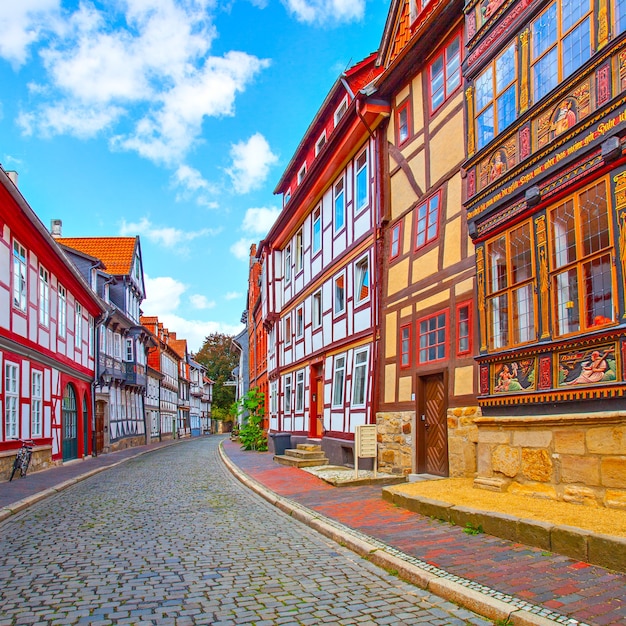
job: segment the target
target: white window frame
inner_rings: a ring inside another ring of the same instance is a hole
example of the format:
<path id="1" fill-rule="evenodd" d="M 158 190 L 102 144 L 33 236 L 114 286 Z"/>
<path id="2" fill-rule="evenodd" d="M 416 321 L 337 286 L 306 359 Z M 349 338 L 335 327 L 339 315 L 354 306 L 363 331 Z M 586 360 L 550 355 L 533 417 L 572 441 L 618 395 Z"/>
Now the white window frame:
<path id="1" fill-rule="evenodd" d="M 334 112 L 334 126 L 336 127 L 347 111 L 348 107 L 348 97 L 349 96 L 345 95 L 341 102 Z"/>
<path id="2" fill-rule="evenodd" d="M 75 305 L 75 336 L 74 334 L 75 342 L 75 346 L 78 350 L 82 347 L 82 343 L 83 331 L 82 324 L 83 320 L 82 315 L 82 307 L 80 303 L 76 302 Z"/>
<path id="3" fill-rule="evenodd" d="M 342 175 L 333 186 L 333 218 L 334 232 L 336 233 L 342 230 L 346 224 L 346 203 L 345 180 Z M 341 208 L 341 223 L 339 223 L 338 216 L 338 209 Z"/>
<path id="4" fill-rule="evenodd" d="M 27 256 L 25 247 L 20 244 L 17 240 L 13 240 L 13 307 L 24 313 L 27 311 L 27 279 L 28 275 L 27 266 Z"/>
<path id="5" fill-rule="evenodd" d="M 355 160 L 355 201 L 356 213 L 359 213 L 367 207 L 369 202 L 369 176 L 368 153 L 366 148 L 364 151 L 359 154 Z M 364 199 L 359 203 L 359 197 L 361 194 L 361 185 L 364 185 Z M 364 158 L 363 164 L 359 166 L 359 161 Z"/>
<path id="6" fill-rule="evenodd" d="M 19 367 L 16 363 L 5 362 L 4 375 L 5 380 L 4 389 L 5 401 L 4 424 L 4 436 L 5 440 L 14 439 L 18 438 L 19 391 L 20 387 L 19 382 Z"/>
<path id="7" fill-rule="evenodd" d="M 335 315 L 340 315 L 345 313 L 346 307 L 346 278 L 344 273 L 341 273 L 333 279 L 333 311 Z M 339 280 L 343 282 L 343 286 L 341 289 L 342 296 L 341 301 L 338 297 L 338 284 Z"/>
<path id="8" fill-rule="evenodd" d="M 292 343 L 292 331 L 291 318 L 291 314 L 288 314 L 284 319 L 284 326 L 285 346 L 290 346 Z"/>
<path id="9" fill-rule="evenodd" d="M 317 329 L 322 326 L 323 312 L 323 308 L 322 290 L 320 289 L 312 295 L 312 325 L 313 329 Z"/>
<path id="10" fill-rule="evenodd" d="M 344 406 L 345 388 L 346 360 L 345 355 L 335 357 L 333 372 L 332 399 L 332 408 L 340 408 Z"/>
<path id="11" fill-rule="evenodd" d="M 65 288 L 59 284 L 58 287 L 58 309 L 57 322 L 58 336 L 64 338 L 66 337 L 67 327 L 67 293 Z"/>
<path id="12" fill-rule="evenodd" d="M 302 412 L 304 409 L 304 372 L 299 370 L 296 374 L 296 393 L 295 412 Z"/>
<path id="13" fill-rule="evenodd" d="M 49 314 L 50 310 L 50 274 L 41 264 L 39 267 L 39 324 L 48 328 L 50 318 Z"/>
<path id="14" fill-rule="evenodd" d="M 296 325 L 295 334 L 298 339 L 304 337 L 304 306 L 302 305 L 296 309 Z"/>
<path id="15" fill-rule="evenodd" d="M 125 361 L 129 362 L 133 362 L 135 360 L 134 355 L 135 351 L 134 340 L 133 338 L 128 338 L 128 336 L 125 340 Z"/>
<path id="16" fill-rule="evenodd" d="M 43 413 L 42 409 L 43 399 L 42 387 L 43 383 L 43 376 L 40 370 L 33 369 L 31 373 L 31 437 L 42 437 L 42 417 Z"/>
<path id="17" fill-rule="evenodd" d="M 354 266 L 354 298 L 357 305 L 364 303 L 370 299 L 371 285 L 369 255 L 366 254 L 357 261 Z M 362 296 L 362 292 L 364 288 L 367 288 L 367 295 Z"/>
<path id="18" fill-rule="evenodd" d="M 299 186 L 302 182 L 306 174 L 307 170 L 306 161 L 302 166 L 298 172 L 297 177 L 297 182 Z"/>
<path id="19" fill-rule="evenodd" d="M 365 349 L 355 350 L 353 358 L 352 387 L 352 407 L 365 407 L 367 402 L 368 380 L 368 372 L 369 348 L 363 348 Z"/>
<path id="20" fill-rule="evenodd" d="M 291 282 L 291 244 L 288 244 L 284 250 L 284 269 L 285 283 L 288 284 Z"/>
<path id="21" fill-rule="evenodd" d="M 88 339 L 88 344 L 89 356 L 95 356 L 95 322 L 93 317 L 90 314 L 88 317 L 88 330 L 89 334 Z"/>
<path id="22" fill-rule="evenodd" d="M 284 406 L 284 410 L 285 414 L 291 413 L 292 409 L 292 376 L 293 375 L 289 374 L 285 376 L 285 383 Z"/>
<path id="23" fill-rule="evenodd" d="M 313 211 L 312 218 L 312 245 L 311 243 L 312 254 L 314 255 L 321 250 L 322 244 L 322 235 L 321 212 L 321 206 L 319 206 Z"/>
<path id="24" fill-rule="evenodd" d="M 304 262 L 304 248 L 303 233 L 303 229 L 301 229 L 296 233 L 295 244 L 295 257 L 296 273 L 300 272 L 303 268 Z"/>
<path id="25" fill-rule="evenodd" d="M 118 333 L 113 333 L 113 350 L 114 351 L 113 356 L 115 359 L 121 360 L 122 355 L 121 352 L 121 337 Z"/>
<path id="26" fill-rule="evenodd" d="M 315 155 L 317 156 L 323 147 L 326 143 L 326 131 L 324 128 L 324 130 L 321 134 L 316 142 L 315 147 Z"/>
<path id="27" fill-rule="evenodd" d="M 278 411 L 278 390 L 277 381 L 273 381 L 270 385 L 270 415 L 277 415 Z"/>

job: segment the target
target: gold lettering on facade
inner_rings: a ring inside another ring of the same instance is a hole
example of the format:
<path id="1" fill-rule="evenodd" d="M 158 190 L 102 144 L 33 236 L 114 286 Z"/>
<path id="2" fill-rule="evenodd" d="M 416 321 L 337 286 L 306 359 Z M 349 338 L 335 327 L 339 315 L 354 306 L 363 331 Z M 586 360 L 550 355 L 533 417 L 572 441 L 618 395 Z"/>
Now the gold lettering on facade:
<path id="1" fill-rule="evenodd" d="M 521 46 L 520 69 L 520 73 L 521 77 L 520 82 L 520 113 L 524 113 L 529 108 L 529 83 L 528 79 L 529 59 L 529 48 L 528 44 L 529 40 L 529 30 L 526 29 L 520 33 L 519 38 Z"/>
<path id="2" fill-rule="evenodd" d="M 470 85 L 465 91 L 467 106 L 468 117 L 467 148 L 468 156 L 472 156 L 475 152 L 476 148 L 475 144 L 474 123 L 474 110 L 473 89 Z"/>

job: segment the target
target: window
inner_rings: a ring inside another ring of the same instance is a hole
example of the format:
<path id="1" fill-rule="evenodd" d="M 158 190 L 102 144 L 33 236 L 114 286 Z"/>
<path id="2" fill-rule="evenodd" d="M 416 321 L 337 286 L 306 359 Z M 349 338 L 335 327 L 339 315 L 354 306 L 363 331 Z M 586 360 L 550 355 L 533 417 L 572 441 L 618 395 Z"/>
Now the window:
<path id="1" fill-rule="evenodd" d="M 363 151 L 356 159 L 356 210 L 359 211 L 363 209 L 367 205 L 369 196 L 368 189 L 368 182 L 367 151 Z"/>
<path id="2" fill-rule="evenodd" d="M 320 290 L 313 294 L 312 305 L 312 324 L 314 329 L 321 327 L 322 323 L 322 291 Z"/>
<path id="3" fill-rule="evenodd" d="M 284 260 L 285 264 L 284 268 L 285 282 L 288 283 L 291 281 L 291 245 L 288 245 L 285 249 L 285 253 Z"/>
<path id="4" fill-rule="evenodd" d="M 419 13 L 430 3 L 430 0 L 410 0 L 410 21 L 413 22 L 416 18 Z"/>
<path id="5" fill-rule="evenodd" d="M 334 314 L 342 314 L 345 310 L 345 296 L 344 275 L 342 275 L 337 277 L 334 281 Z"/>
<path id="6" fill-rule="evenodd" d="M 531 25 L 531 58 L 534 101 L 537 102 L 590 58 L 592 50 L 591 0 L 556 0 Z"/>
<path id="7" fill-rule="evenodd" d="M 50 296 L 49 273 L 41 265 L 39 268 L 39 323 L 42 325 L 47 327 L 49 324 L 49 306 Z"/>
<path id="8" fill-rule="evenodd" d="M 298 184 L 299 185 L 301 184 L 307 170 L 306 165 L 306 163 L 304 163 L 300 170 L 299 170 L 297 178 Z"/>
<path id="9" fill-rule="evenodd" d="M 296 337 L 301 338 L 304 333 L 304 312 L 303 307 L 299 307 L 296 311 Z"/>
<path id="10" fill-rule="evenodd" d="M 411 325 L 408 324 L 401 327 L 400 332 L 400 368 L 407 368 L 411 366 Z"/>
<path id="11" fill-rule="evenodd" d="M 75 304 L 75 348 L 82 348 L 82 330 L 83 332 L 82 323 L 82 307 L 77 301 Z"/>
<path id="12" fill-rule="evenodd" d="M 88 344 L 89 356 L 95 356 L 94 345 L 95 336 L 94 335 L 95 331 L 94 326 L 94 319 L 90 314 L 88 317 L 88 330 L 89 334 L 88 339 Z"/>
<path id="13" fill-rule="evenodd" d="M 460 69 L 461 65 L 460 36 L 456 36 L 435 59 L 430 66 L 430 83 L 431 111 L 435 111 L 461 84 L 461 76 Z"/>
<path id="14" fill-rule="evenodd" d="M 615 22 L 615 34 L 623 32 L 626 28 L 626 0 L 615 0 L 614 18 Z"/>
<path id="15" fill-rule="evenodd" d="M 321 248 L 321 208 L 319 207 L 314 210 L 313 216 L 313 221 L 312 244 L 312 250 L 313 254 L 317 253 Z"/>
<path id="16" fill-rule="evenodd" d="M 58 288 L 58 318 L 57 322 L 58 328 L 58 334 L 61 338 L 66 336 L 67 322 L 67 300 L 66 291 L 63 286 L 59 285 Z"/>
<path id="17" fill-rule="evenodd" d="M 535 317 L 533 252 L 534 248 L 530 222 L 525 222 L 487 243 L 487 304 L 489 348 L 496 349 L 530 342 L 536 338 L 535 329 Z"/>
<path id="18" fill-rule="evenodd" d="M 402 223 L 400 222 L 393 226 L 391 231 L 390 254 L 390 260 L 395 258 L 399 256 L 401 248 L 401 241 Z"/>
<path id="19" fill-rule="evenodd" d="M 37 370 L 33 370 L 31 376 L 31 437 L 42 437 L 42 372 Z"/>
<path id="20" fill-rule="evenodd" d="M 283 205 L 285 205 L 290 201 L 291 197 L 291 190 L 289 189 L 285 192 L 283 200 Z"/>
<path id="21" fill-rule="evenodd" d="M 357 305 L 363 302 L 369 298 L 369 257 L 365 256 L 355 264 L 355 300 Z"/>
<path id="22" fill-rule="evenodd" d="M 439 230 L 439 224 L 440 202 L 441 195 L 440 191 L 424 203 L 418 207 L 417 212 L 415 248 L 418 249 L 437 239 Z"/>
<path id="23" fill-rule="evenodd" d="M 345 223 L 345 204 L 344 181 L 342 177 L 334 186 L 334 229 L 336 233 L 343 228 Z"/>
<path id="24" fill-rule="evenodd" d="M 551 252 L 550 257 L 550 270 L 554 316 L 554 333 L 559 336 L 581 331 L 586 331 L 615 321 L 615 308 L 614 295 L 615 270 L 612 260 L 614 253 L 611 242 L 607 181 L 603 180 L 568 198 L 549 210 Z"/>
<path id="25" fill-rule="evenodd" d="M 348 107 L 348 100 L 346 95 L 336 110 L 334 114 L 334 124 L 336 127 L 340 120 L 346 112 Z"/>
<path id="26" fill-rule="evenodd" d="M 296 266 L 296 272 L 302 271 L 303 265 L 304 248 L 303 245 L 303 232 L 301 228 L 296 235 L 296 256 L 295 260 Z"/>
<path id="27" fill-rule="evenodd" d="M 5 440 L 18 438 L 18 418 L 19 396 L 18 365 L 10 363 L 5 363 Z"/>
<path id="28" fill-rule="evenodd" d="M 284 322 L 285 332 L 285 345 L 288 345 L 287 346 L 291 345 L 292 340 L 291 323 L 291 317 L 289 316 L 287 317 L 286 317 Z"/>
<path id="29" fill-rule="evenodd" d="M 345 356 L 335 357 L 332 397 L 332 407 L 342 407 L 344 402 L 345 367 Z"/>
<path id="30" fill-rule="evenodd" d="M 126 338 L 125 343 L 125 361 L 130 362 L 134 361 L 134 340 L 130 338 Z"/>
<path id="31" fill-rule="evenodd" d="M 516 99 L 516 77 L 517 73 L 515 45 L 511 44 L 477 79 L 475 84 L 476 94 L 476 105 L 477 113 L 476 122 L 478 149 L 482 148 L 515 120 L 517 110 Z"/>
<path id="32" fill-rule="evenodd" d="M 353 383 L 353 387 L 352 406 L 365 406 L 366 402 L 367 380 L 368 358 L 368 349 L 357 351 L 356 350 L 354 358 Z"/>
<path id="33" fill-rule="evenodd" d="M 278 403 L 277 382 L 273 381 L 270 385 L 270 413 L 275 416 L 278 412 Z"/>
<path id="34" fill-rule="evenodd" d="M 113 333 L 113 340 L 114 353 L 113 355 L 115 359 L 121 360 L 121 337 L 119 334 L 115 333 L 114 335 Z"/>
<path id="35" fill-rule="evenodd" d="M 296 411 L 301 412 L 304 410 L 304 372 L 301 371 L 296 373 L 296 405 L 295 407 Z"/>
<path id="36" fill-rule="evenodd" d="M 472 304 L 469 302 L 457 305 L 456 313 L 457 335 L 457 356 L 468 355 L 471 351 L 471 340 L 472 318 L 471 314 L 472 308 Z"/>
<path id="37" fill-rule="evenodd" d="M 291 413 L 292 395 L 292 376 L 288 374 L 285 378 L 285 388 L 284 405 L 284 409 L 285 413 Z"/>
<path id="38" fill-rule="evenodd" d="M 409 103 L 407 102 L 397 110 L 397 143 L 401 144 L 408 140 L 410 133 L 410 116 Z"/>
<path id="39" fill-rule="evenodd" d="M 13 306 L 23 312 L 26 312 L 27 300 L 27 276 L 26 253 L 25 248 L 16 241 L 14 241 L 13 246 Z"/>
<path id="40" fill-rule="evenodd" d="M 326 143 L 326 130 L 324 130 L 318 139 L 315 145 L 315 155 L 317 156 L 321 150 L 322 148 Z"/>
<path id="41" fill-rule="evenodd" d="M 419 336 L 419 363 L 426 363 L 445 359 L 447 355 L 447 312 L 441 312 L 418 322 Z"/>

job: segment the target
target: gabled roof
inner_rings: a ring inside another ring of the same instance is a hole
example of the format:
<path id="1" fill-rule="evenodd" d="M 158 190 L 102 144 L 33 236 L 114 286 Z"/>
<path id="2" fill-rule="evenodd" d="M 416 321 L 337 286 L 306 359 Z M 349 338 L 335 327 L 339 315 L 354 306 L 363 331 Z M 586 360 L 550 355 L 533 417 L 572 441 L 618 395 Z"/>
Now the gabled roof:
<path id="1" fill-rule="evenodd" d="M 104 264 L 107 273 L 118 276 L 131 274 L 138 237 L 87 237 L 83 238 L 57 238 L 58 243 L 83 253 L 101 260 Z"/>

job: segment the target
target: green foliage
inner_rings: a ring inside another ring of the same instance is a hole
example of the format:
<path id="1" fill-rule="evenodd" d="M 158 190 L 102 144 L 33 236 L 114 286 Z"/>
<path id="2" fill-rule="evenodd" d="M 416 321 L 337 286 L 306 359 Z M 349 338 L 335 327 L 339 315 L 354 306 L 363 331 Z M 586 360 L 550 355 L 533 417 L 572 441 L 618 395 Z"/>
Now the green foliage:
<path id="1" fill-rule="evenodd" d="M 470 523 L 467 523 L 464 529 L 463 528 L 463 532 L 469 535 L 476 535 L 484 533 L 484 531 L 481 525 L 478 525 L 477 527 Z"/>
<path id="2" fill-rule="evenodd" d="M 241 399 L 239 405 L 239 413 L 246 422 L 239 428 L 239 439 L 242 445 L 242 449 L 247 450 L 265 451 L 268 449 L 267 442 L 267 436 L 262 427 L 264 412 L 264 394 L 254 387 L 246 393 Z"/>
<path id="3" fill-rule="evenodd" d="M 223 385 L 232 379 L 232 372 L 239 363 L 239 351 L 232 348 L 233 336 L 217 333 L 206 336 L 203 346 L 195 356 L 195 360 L 207 367 L 207 374 L 214 382 L 212 411 L 218 408 L 227 411 L 235 400 L 235 387 Z"/>

